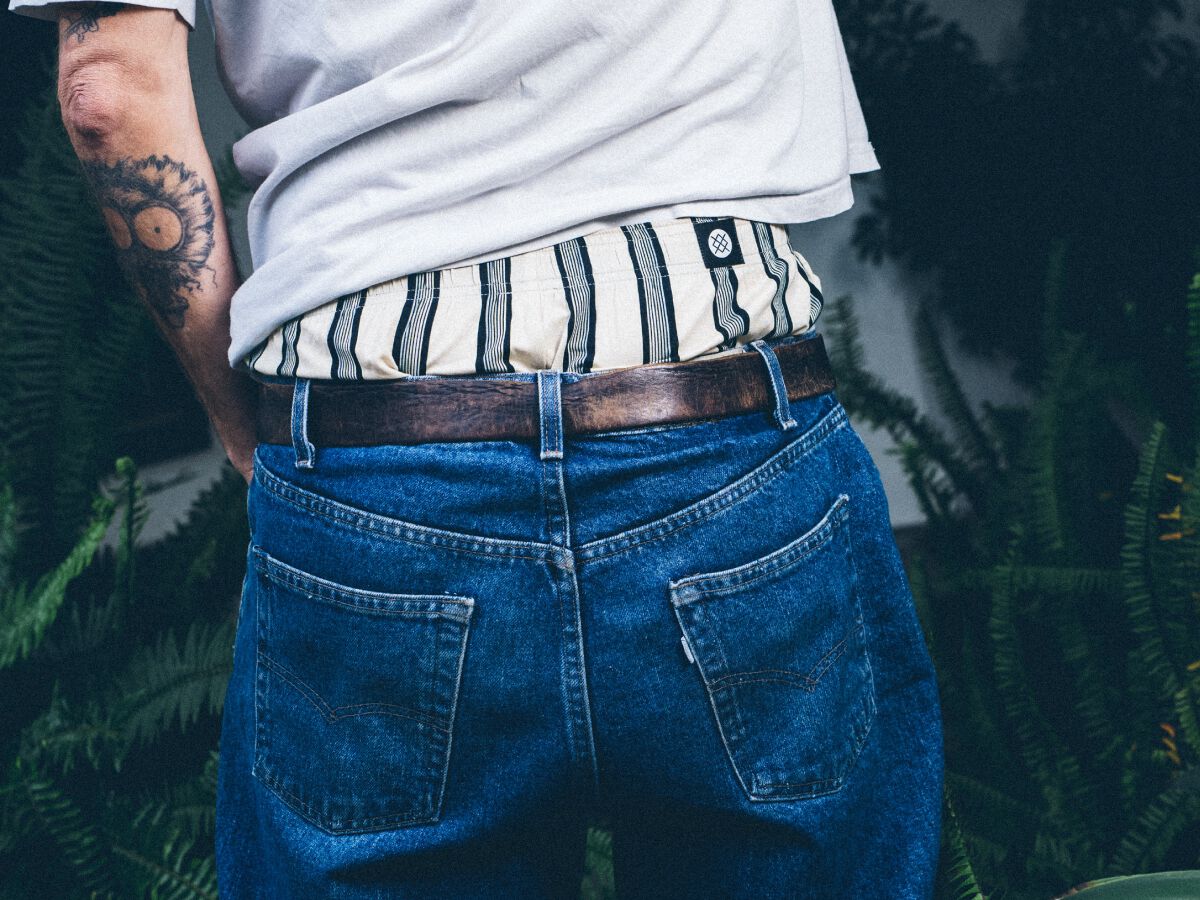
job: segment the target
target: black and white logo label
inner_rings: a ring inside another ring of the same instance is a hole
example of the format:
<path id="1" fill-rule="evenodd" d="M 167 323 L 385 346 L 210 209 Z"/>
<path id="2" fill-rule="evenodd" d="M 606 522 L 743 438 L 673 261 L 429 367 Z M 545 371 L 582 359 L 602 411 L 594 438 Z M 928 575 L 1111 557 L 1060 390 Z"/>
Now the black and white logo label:
<path id="1" fill-rule="evenodd" d="M 710 268 L 730 266 L 743 264 L 744 260 L 733 219 L 729 218 L 707 219 L 709 220 L 696 219 L 693 223 L 705 265 Z"/>

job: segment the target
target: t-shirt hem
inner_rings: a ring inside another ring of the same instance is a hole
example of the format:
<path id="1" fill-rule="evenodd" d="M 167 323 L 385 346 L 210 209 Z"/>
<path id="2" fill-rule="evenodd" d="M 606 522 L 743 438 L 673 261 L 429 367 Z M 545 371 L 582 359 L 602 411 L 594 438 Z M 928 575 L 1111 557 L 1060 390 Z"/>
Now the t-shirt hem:
<path id="1" fill-rule="evenodd" d="M 850 174 L 830 184 L 805 194 L 695 201 L 644 209 L 624 215 L 599 219 L 474 257 L 437 263 L 427 268 L 445 268 L 477 264 L 542 248 L 600 230 L 638 222 L 652 222 L 695 216 L 730 216 L 769 223 L 792 224 L 830 217 L 851 208 L 854 202 Z M 238 307 L 253 309 L 258 298 L 291 296 L 294 301 L 285 308 L 276 308 L 272 320 L 249 333 L 235 328 L 228 356 L 230 366 L 240 370 L 242 360 L 283 323 L 348 292 L 402 276 L 406 272 L 371 268 L 379 265 L 380 256 L 375 251 L 364 243 L 363 258 L 346 258 L 342 272 L 355 274 L 357 282 L 366 274 L 367 284 L 336 283 L 326 287 L 308 281 L 311 294 L 299 295 L 294 284 L 272 283 L 262 280 L 262 272 L 251 275 L 239 290 L 234 309 L 235 322 Z M 390 242 L 393 252 L 392 259 L 402 256 Z M 275 271 L 286 271 L 288 267 L 284 266 Z"/>
<path id="2" fill-rule="evenodd" d="M 861 174 L 882 169 L 871 143 L 853 144 L 849 149 L 849 173 L 854 174 Z"/>
<path id="3" fill-rule="evenodd" d="M 29 17 L 52 22 L 57 21 L 62 4 L 73 0 L 12 0 L 8 7 L 9 11 Z M 159 9 L 170 9 L 176 11 L 192 31 L 195 27 L 196 14 L 194 0 L 131 0 L 126 0 L 127 5 Z"/>

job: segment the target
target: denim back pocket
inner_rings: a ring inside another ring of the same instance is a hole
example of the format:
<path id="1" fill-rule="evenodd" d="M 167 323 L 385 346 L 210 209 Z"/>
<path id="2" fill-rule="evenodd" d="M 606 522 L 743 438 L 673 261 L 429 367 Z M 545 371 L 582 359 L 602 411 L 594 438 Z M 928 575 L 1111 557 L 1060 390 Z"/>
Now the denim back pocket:
<path id="1" fill-rule="evenodd" d="M 769 554 L 736 568 L 692 575 L 670 582 L 670 598 L 683 633 L 684 649 L 697 666 L 730 761 L 747 796 L 754 801 L 801 799 L 838 791 L 856 761 L 874 721 L 876 702 L 849 532 L 849 495 L 839 494 L 817 523 L 795 540 Z"/>
<path id="2" fill-rule="evenodd" d="M 331 833 L 361 832 L 436 821 L 440 815 L 473 600 L 463 596 L 378 593 L 346 587 L 306 574 L 254 548 L 258 595 L 254 776 L 303 818 Z"/>

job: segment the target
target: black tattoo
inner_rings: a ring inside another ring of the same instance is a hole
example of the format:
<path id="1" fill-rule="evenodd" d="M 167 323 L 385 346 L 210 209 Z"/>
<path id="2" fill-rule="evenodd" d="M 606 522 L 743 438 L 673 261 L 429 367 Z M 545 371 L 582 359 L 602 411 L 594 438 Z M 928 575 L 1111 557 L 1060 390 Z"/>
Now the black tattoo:
<path id="1" fill-rule="evenodd" d="M 68 24 L 64 34 L 64 41 L 72 36 L 76 37 L 78 43 L 84 42 L 87 33 L 99 31 L 98 19 L 114 15 L 122 9 L 123 3 L 92 2 L 87 4 L 77 12 L 68 12 L 64 14 L 67 19 Z"/>
<path id="2" fill-rule="evenodd" d="M 214 207 L 205 182 L 197 173 L 167 156 L 152 155 L 142 160 L 121 159 L 111 165 L 100 161 L 83 161 L 83 167 L 95 190 L 106 225 L 117 248 L 119 262 L 134 287 L 140 290 L 149 306 L 172 328 L 183 327 L 190 294 L 201 287 L 199 276 L 206 269 L 215 274 L 206 264 L 214 244 Z"/>

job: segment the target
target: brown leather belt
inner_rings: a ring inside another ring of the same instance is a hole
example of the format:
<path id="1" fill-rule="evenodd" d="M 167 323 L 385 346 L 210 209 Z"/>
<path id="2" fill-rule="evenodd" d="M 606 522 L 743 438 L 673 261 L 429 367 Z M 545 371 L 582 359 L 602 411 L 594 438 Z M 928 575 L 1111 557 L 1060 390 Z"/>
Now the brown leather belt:
<path id="1" fill-rule="evenodd" d="M 308 401 L 307 436 L 317 447 L 538 438 L 539 414 L 537 380 L 446 376 L 437 378 L 399 378 L 394 380 L 343 382 L 328 380 L 311 380 Z M 587 373 L 561 384 L 563 434 L 570 435 L 719 417 L 775 408 L 769 372 L 763 356 L 748 347 L 745 352 L 673 363 L 651 364 Z M 789 400 L 797 400 L 834 390 L 836 383 L 820 333 L 810 338 L 772 347 L 780 366 Z M 293 384 L 260 382 L 256 424 L 259 442 L 290 444 Z"/>

